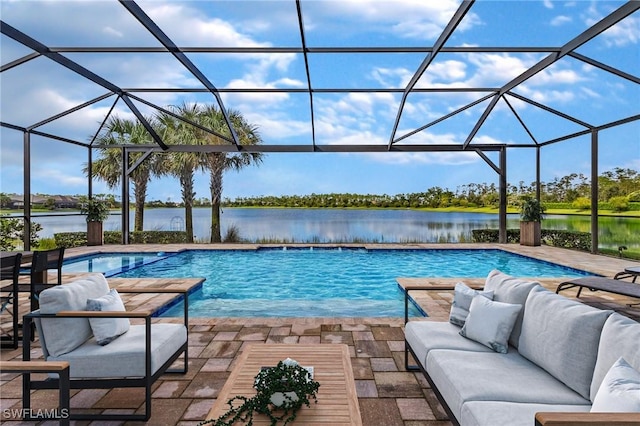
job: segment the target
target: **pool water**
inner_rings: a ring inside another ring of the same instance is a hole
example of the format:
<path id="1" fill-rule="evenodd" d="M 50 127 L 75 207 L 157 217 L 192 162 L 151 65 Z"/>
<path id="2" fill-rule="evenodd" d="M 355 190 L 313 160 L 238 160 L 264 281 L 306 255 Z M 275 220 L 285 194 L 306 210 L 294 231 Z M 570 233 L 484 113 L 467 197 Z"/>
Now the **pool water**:
<path id="1" fill-rule="evenodd" d="M 497 268 L 508 274 L 525 277 L 575 277 L 589 274 L 581 271 L 498 250 L 373 250 L 340 248 L 330 249 L 306 248 L 302 249 L 281 248 L 253 250 L 191 250 L 168 256 L 163 260 L 123 272 L 117 277 L 206 277 L 203 286 L 189 297 L 190 315 L 196 317 L 400 317 L 404 314 L 403 292 L 397 284 L 396 277 L 484 277 L 493 269 Z M 174 305 L 165 315 L 179 315 L 182 307 Z M 412 316 L 420 313 L 413 307 Z"/>

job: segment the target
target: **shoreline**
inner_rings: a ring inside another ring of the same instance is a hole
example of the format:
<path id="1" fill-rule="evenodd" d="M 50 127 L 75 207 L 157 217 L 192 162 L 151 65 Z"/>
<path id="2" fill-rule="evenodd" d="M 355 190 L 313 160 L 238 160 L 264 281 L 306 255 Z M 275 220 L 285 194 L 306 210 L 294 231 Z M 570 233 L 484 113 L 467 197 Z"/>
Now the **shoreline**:
<path id="1" fill-rule="evenodd" d="M 280 206 L 221 206 L 222 209 L 265 209 L 274 210 L 281 209 L 304 210 L 362 210 L 383 211 L 387 210 L 402 211 L 417 211 L 447 213 L 470 213 L 499 214 L 498 208 L 484 207 L 471 207 L 467 208 L 459 207 L 445 207 L 441 208 L 419 207 L 415 208 L 409 207 L 302 207 Z M 40 209 L 32 209 L 32 216 L 61 215 L 80 215 L 80 209 L 58 209 L 54 210 Z M 547 209 L 544 215 L 591 216 L 591 210 L 581 211 L 571 209 Z M 640 211 L 614 212 L 610 210 L 598 210 L 598 216 L 607 217 L 632 218 L 640 218 Z M 21 210 L 2 210 L 0 212 L 0 216 L 12 215 L 13 216 L 19 216 L 24 212 Z M 160 207 L 145 207 L 145 210 L 168 209 L 184 210 L 184 206 L 164 206 Z M 519 214 L 519 209 L 515 208 L 507 208 L 507 214 Z M 110 215 L 116 215 L 120 214 L 120 209 L 110 209 Z M 210 209 L 210 206 L 194 206 L 193 209 Z M 130 208 L 130 212 L 135 210 L 135 208 Z"/>

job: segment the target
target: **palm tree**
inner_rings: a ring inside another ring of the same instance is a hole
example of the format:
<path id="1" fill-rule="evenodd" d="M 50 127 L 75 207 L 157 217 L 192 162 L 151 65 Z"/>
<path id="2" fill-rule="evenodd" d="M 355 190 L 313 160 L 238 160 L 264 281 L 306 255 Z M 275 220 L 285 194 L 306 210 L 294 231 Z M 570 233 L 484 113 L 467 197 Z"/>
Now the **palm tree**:
<path id="1" fill-rule="evenodd" d="M 145 144 L 154 144 L 153 139 L 142 124 L 138 121 L 123 119 L 114 116 L 109 119 L 103 131 L 96 140 L 99 145 Z M 133 185 L 135 204 L 134 231 L 144 231 L 144 208 L 147 192 L 147 188 L 151 175 L 155 172 L 156 164 L 155 157 L 151 156 L 144 161 L 131 173 L 130 178 Z M 122 168 L 122 160 L 121 149 L 104 147 L 99 149 L 100 158 L 92 162 L 92 167 L 91 171 L 92 177 L 100 179 L 106 182 L 109 188 L 113 189 L 120 183 Z M 131 153 L 129 157 L 131 164 L 135 163 L 144 153 Z M 145 119 L 154 125 L 154 121 L 151 117 Z M 84 168 L 84 172 L 88 174 L 88 166 Z"/>
<path id="2" fill-rule="evenodd" d="M 202 161 L 202 167 L 210 172 L 211 215 L 211 230 L 210 243 L 216 243 L 221 242 L 221 234 L 220 211 L 223 186 L 223 172 L 230 169 L 237 170 L 249 165 L 262 163 L 262 153 L 238 153 L 212 152 L 206 153 Z M 249 124 L 239 112 L 229 110 L 229 116 L 241 144 L 246 145 L 258 144 L 262 142 L 256 126 Z M 223 135 L 231 135 L 222 112 L 214 106 L 209 105 L 203 108 L 200 115 L 200 124 L 209 128 Z M 228 142 L 221 138 L 211 134 L 206 134 L 206 144 L 227 144 Z"/>
<path id="3" fill-rule="evenodd" d="M 187 242 L 194 243 L 193 226 L 193 207 L 195 195 L 194 186 L 194 176 L 196 171 L 202 167 L 198 154 L 191 152 L 180 152 L 174 151 L 164 156 L 159 172 L 177 177 L 180 183 L 182 199 L 185 209 L 185 227 Z M 202 138 L 203 131 L 166 113 L 160 113 L 158 117 L 161 127 L 160 133 L 165 140 L 175 144 L 193 145 L 198 143 Z M 197 104 L 189 105 L 184 103 L 178 107 L 174 106 L 170 107 L 175 114 L 196 123 L 200 109 Z"/>

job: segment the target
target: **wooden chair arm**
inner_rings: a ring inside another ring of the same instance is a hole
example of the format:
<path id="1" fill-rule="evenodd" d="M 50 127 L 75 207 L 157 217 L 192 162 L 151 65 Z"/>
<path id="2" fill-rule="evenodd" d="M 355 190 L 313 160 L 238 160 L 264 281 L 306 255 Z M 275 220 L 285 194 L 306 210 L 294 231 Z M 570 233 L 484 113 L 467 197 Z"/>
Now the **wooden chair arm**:
<path id="1" fill-rule="evenodd" d="M 126 312 L 120 311 L 60 311 L 54 315 L 57 317 L 74 317 L 97 318 L 143 318 L 150 317 L 153 312 L 148 310 L 144 311 L 135 311 L 131 312 L 125 311 Z"/>
<path id="2" fill-rule="evenodd" d="M 116 286 L 115 289 L 120 293 L 153 293 L 166 294 L 170 293 L 183 294 L 190 292 L 186 289 L 166 288 L 132 288 L 122 287 Z"/>
<path id="3" fill-rule="evenodd" d="M 69 368 L 69 363 L 65 361 L 0 361 L 0 372 L 28 373 L 39 372 L 59 372 Z"/>
<path id="4" fill-rule="evenodd" d="M 412 291 L 448 291 L 448 290 L 452 291 L 456 288 L 455 287 L 454 285 L 443 285 L 439 286 L 408 286 L 404 287 L 405 292 Z"/>
<path id="5" fill-rule="evenodd" d="M 629 426 L 633 425 L 638 426 L 640 423 L 640 413 L 599 413 L 577 412 L 538 412 L 535 417 L 535 425 L 540 426 Z"/>
<path id="6" fill-rule="evenodd" d="M 62 311 L 52 314 L 45 314 L 38 312 L 32 312 L 25 315 L 25 317 L 32 318 L 94 318 L 98 317 L 105 318 L 151 318 L 153 311 L 147 310 L 142 311 L 131 311 L 133 312 L 125 311 L 126 312 L 118 311 Z"/>

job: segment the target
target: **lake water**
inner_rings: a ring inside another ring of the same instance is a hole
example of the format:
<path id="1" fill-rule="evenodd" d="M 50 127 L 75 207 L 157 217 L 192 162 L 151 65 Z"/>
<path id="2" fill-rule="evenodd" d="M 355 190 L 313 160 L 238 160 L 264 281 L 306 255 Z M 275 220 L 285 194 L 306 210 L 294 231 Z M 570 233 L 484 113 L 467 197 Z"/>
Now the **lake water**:
<path id="1" fill-rule="evenodd" d="M 313 243 L 352 242 L 406 243 L 415 242 L 460 242 L 471 241 L 471 229 L 498 228 L 498 214 L 458 212 L 441 212 L 404 210 L 294 209 L 224 208 L 221 216 L 223 237 L 228 227 L 235 226 L 244 240 L 265 242 L 274 241 Z M 617 247 L 622 244 L 631 247 L 640 247 L 640 218 L 599 217 L 600 238 L 600 247 Z M 145 209 L 145 230 L 184 230 L 184 210 L 180 208 Z M 46 217 L 34 217 L 33 221 L 40 223 L 43 228 L 38 237 L 51 237 L 58 232 L 87 231 L 83 216 L 54 215 Z M 542 228 L 590 232 L 590 216 L 546 215 Z M 209 242 L 211 213 L 209 208 L 194 208 L 194 231 L 197 241 Z M 121 230 L 121 216 L 112 214 L 104 223 L 104 230 Z M 507 221 L 508 228 L 519 228 L 519 215 L 509 214 Z M 130 212 L 130 221 L 133 228 L 133 212 Z"/>

